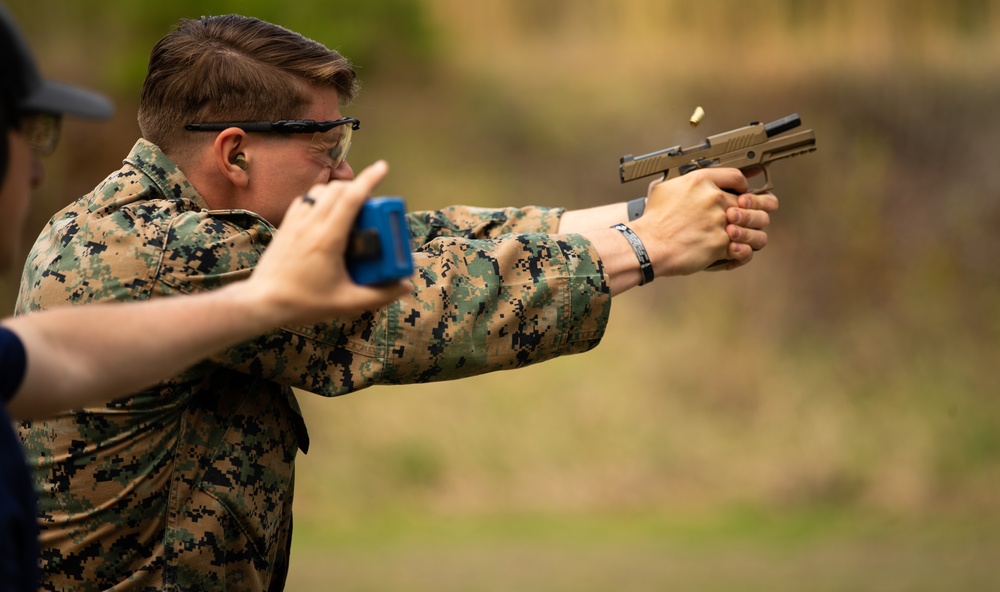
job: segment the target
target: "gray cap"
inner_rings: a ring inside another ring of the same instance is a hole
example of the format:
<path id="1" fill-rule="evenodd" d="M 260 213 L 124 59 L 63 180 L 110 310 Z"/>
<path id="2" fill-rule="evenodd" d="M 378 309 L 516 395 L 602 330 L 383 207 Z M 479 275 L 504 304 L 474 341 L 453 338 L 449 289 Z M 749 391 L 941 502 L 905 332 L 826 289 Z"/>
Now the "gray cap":
<path id="1" fill-rule="evenodd" d="M 0 61 L 3 65 L 0 75 L 0 95 L 2 102 L 0 109 L 9 118 L 19 111 L 37 111 L 72 115 L 89 118 L 108 118 L 114 111 L 112 103 L 104 96 L 91 91 L 42 78 L 38 70 L 29 47 L 5 6 L 0 3 Z"/>

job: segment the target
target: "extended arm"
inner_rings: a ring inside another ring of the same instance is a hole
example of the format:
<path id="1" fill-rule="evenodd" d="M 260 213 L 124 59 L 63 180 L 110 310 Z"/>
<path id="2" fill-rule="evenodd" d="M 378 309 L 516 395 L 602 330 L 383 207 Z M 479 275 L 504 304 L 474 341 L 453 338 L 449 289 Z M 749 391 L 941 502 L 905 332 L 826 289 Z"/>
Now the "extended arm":
<path id="1" fill-rule="evenodd" d="M 36 418 L 105 401 L 128 393 L 175 374 L 219 350 L 285 324 L 315 322 L 338 315 L 383 306 L 410 291 L 408 281 L 378 288 L 355 285 L 348 276 L 344 261 L 347 235 L 363 202 L 387 172 L 386 164 L 379 162 L 365 170 L 352 183 L 338 182 L 313 188 L 314 206 L 301 199 L 292 203 L 276 236 L 250 278 L 209 293 L 124 304 L 100 304 L 52 309 L 2 321 L 19 336 L 27 352 L 27 368 L 21 386 L 9 404 L 11 415 L 21 418 Z"/>

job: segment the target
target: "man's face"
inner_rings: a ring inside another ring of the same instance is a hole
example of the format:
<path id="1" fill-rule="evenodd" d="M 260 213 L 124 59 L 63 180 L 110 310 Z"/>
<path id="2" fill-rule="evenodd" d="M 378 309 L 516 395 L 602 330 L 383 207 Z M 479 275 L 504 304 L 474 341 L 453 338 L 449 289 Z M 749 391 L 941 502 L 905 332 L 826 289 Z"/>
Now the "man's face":
<path id="1" fill-rule="evenodd" d="M 8 150 L 8 166 L 0 190 L 0 272 L 8 269 L 15 261 L 19 252 L 21 241 L 29 210 L 32 189 L 41 184 L 43 176 L 40 160 L 22 133 L 16 130 L 9 130 L 7 134 Z"/>
<path id="2" fill-rule="evenodd" d="M 312 134 L 266 134 L 250 134 L 261 149 L 254 152 L 247 169 L 250 174 L 250 180 L 245 208 L 262 216 L 275 226 L 279 225 L 288 207 L 295 198 L 306 193 L 316 184 L 324 184 L 336 179 L 343 180 L 353 179 L 354 173 L 347 161 L 335 168 L 315 157 Z M 336 120 L 342 118 L 336 91 L 329 89 L 317 89 L 312 92 L 313 100 L 307 112 L 299 118 L 320 121 Z"/>

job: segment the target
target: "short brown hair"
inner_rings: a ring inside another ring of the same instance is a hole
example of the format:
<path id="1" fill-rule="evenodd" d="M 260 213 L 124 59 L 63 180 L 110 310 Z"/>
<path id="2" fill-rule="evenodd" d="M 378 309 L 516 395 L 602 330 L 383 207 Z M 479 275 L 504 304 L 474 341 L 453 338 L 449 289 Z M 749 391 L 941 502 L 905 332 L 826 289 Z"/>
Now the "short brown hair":
<path id="1" fill-rule="evenodd" d="M 341 102 L 352 101 L 356 90 L 356 74 L 350 62 L 339 53 L 288 29 L 254 18 L 237 15 L 225 15 L 194 20 L 182 19 L 177 28 L 161 39 L 152 50 L 140 100 L 138 119 L 143 137 L 166 151 L 170 150 L 184 134 L 184 124 L 195 122 L 269 120 L 297 118 L 309 102 L 309 85 L 335 89 Z"/>

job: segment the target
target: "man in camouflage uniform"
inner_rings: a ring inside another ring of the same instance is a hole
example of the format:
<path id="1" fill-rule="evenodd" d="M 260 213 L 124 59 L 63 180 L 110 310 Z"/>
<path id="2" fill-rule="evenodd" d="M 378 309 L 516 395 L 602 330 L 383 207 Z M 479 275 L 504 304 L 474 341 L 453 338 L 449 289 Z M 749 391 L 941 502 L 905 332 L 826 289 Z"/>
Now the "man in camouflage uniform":
<path id="1" fill-rule="evenodd" d="M 230 349 L 149 390 L 59 418 L 23 424 L 20 433 L 38 483 L 44 584 L 48 589 L 115 590 L 278 590 L 284 585 L 290 542 L 294 458 L 309 442 L 291 386 L 324 396 L 342 395 L 376 384 L 397 384 L 449 379 L 518 367 L 593 348 L 604 334 L 612 296 L 657 276 L 693 273 L 722 258 L 737 268 L 765 245 L 769 211 L 778 207 L 774 195 L 748 196 L 746 179 L 736 170 L 705 170 L 653 187 L 644 216 L 631 223 L 637 248 L 612 224 L 629 221 L 625 203 L 574 212 L 534 207 L 487 210 L 462 206 L 408 215 L 417 270 L 412 293 L 388 307 L 309 326 L 291 326 Z M 54 216 L 35 244 L 26 266 L 18 306 L 21 312 L 65 304 L 144 299 L 216 289 L 245 276 L 254 268 L 289 202 L 316 183 L 354 177 L 345 157 L 354 120 L 343 119 L 338 108 L 354 94 L 354 71 L 340 55 L 280 27 L 235 15 L 184 22 L 154 47 L 140 105 L 142 135 L 120 169 L 90 193 Z M 315 133 L 275 133 L 274 126 L 246 124 L 292 119 L 330 123 Z M 125 365 L 129 352 L 113 351 Z"/>

